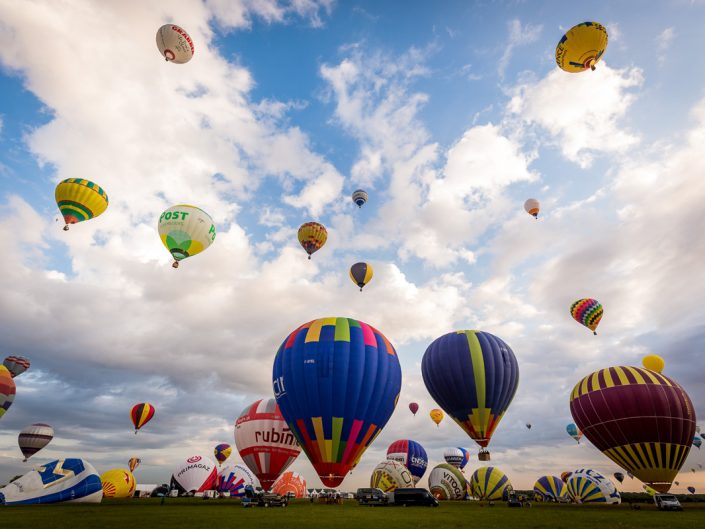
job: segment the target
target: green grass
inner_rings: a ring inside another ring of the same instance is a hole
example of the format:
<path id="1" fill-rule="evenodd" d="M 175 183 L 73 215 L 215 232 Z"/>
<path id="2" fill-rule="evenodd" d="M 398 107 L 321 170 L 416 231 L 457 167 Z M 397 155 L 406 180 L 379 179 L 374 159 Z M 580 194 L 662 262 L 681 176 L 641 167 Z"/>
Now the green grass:
<path id="1" fill-rule="evenodd" d="M 653 505 L 642 505 L 640 510 L 631 510 L 627 504 L 621 506 L 533 504 L 532 508 L 509 508 L 499 501 L 493 508 L 473 502 L 443 502 L 439 508 L 415 507 L 361 507 L 351 500 L 342 505 L 311 504 L 301 500 L 293 502 L 286 508 L 242 508 L 237 500 L 168 499 L 163 506 L 158 499 L 105 500 L 100 505 L 67 504 L 59 505 L 0 507 L 0 527 L 4 529 L 49 529 L 54 528 L 85 529 L 166 528 L 170 529 L 281 528 L 299 527 L 329 529 L 348 528 L 352 529 L 427 528 L 441 529 L 457 527 L 470 527 L 474 529 L 512 529 L 529 528 L 572 529 L 604 527 L 612 529 L 686 528 L 705 527 L 705 504 L 686 504 L 684 512 L 669 513 L 657 511 Z"/>

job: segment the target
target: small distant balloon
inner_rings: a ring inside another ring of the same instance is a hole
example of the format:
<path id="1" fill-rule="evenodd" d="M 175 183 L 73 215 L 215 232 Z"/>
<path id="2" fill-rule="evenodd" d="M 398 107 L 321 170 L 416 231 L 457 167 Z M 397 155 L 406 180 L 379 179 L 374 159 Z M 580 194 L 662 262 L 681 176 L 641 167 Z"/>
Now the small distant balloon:
<path id="1" fill-rule="evenodd" d="M 596 329 L 603 315 L 603 307 L 597 300 L 590 298 L 584 298 L 576 301 L 571 305 L 570 310 L 571 316 L 579 323 L 590 329 L 596 335 Z"/>
<path id="2" fill-rule="evenodd" d="M 531 215 L 535 218 L 537 218 L 540 210 L 540 204 L 538 200 L 531 198 L 526 200 L 524 204 L 524 208 L 527 213 Z"/>
<path id="3" fill-rule="evenodd" d="M 364 286 L 372 279 L 373 275 L 373 270 L 372 266 L 368 263 L 364 262 L 359 262 L 352 265 L 350 269 L 350 277 L 353 282 L 359 287 L 361 292 L 362 292 Z"/>
<path id="4" fill-rule="evenodd" d="M 155 409 L 150 403 L 139 403 L 134 405 L 130 413 L 133 424 L 135 428 L 135 433 L 148 422 L 152 419 L 155 413 Z"/>
<path id="5" fill-rule="evenodd" d="M 412 402 L 409 404 L 409 408 L 413 415 L 415 416 L 419 409 L 419 407 L 418 403 L 414 402 Z"/>
<path id="6" fill-rule="evenodd" d="M 681 484 L 677 481 L 674 481 L 674 483 L 677 487 L 678 486 Z"/>
<path id="7" fill-rule="evenodd" d="M 571 423 L 566 426 L 566 430 L 569 436 L 570 435 L 579 445 L 582 434 L 582 433 L 575 423 Z"/>
<path id="8" fill-rule="evenodd" d="M 26 371 L 30 366 L 30 361 L 24 357 L 18 356 L 9 356 L 4 359 L 3 364 L 8 370 L 13 378 L 18 376 Z"/>
<path id="9" fill-rule="evenodd" d="M 437 426 L 438 427 L 444 417 L 444 413 L 442 410 L 438 409 L 433 409 L 429 412 L 429 416 L 430 416 L 432 420 Z"/>
<path id="10" fill-rule="evenodd" d="M 642 360 L 642 363 L 645 368 L 658 373 L 662 372 L 665 366 L 665 362 L 663 358 L 657 355 L 646 355 Z"/>
<path id="11" fill-rule="evenodd" d="M 232 452 L 232 446 L 226 443 L 222 443 L 215 446 L 214 451 L 214 455 L 220 466 L 228 459 Z"/>
<path id="12" fill-rule="evenodd" d="M 530 423 L 526 423 L 526 428 L 530 430 L 532 428 L 532 424 Z"/>
<path id="13" fill-rule="evenodd" d="M 327 242 L 327 230 L 322 224 L 315 222 L 308 222 L 301 225 L 298 231 L 298 239 L 301 245 L 308 254 L 308 259 L 311 260 L 311 255 L 320 249 Z"/>
<path id="14" fill-rule="evenodd" d="M 85 179 L 75 178 L 70 178 L 64 180 L 58 184 L 55 190 L 55 199 L 58 207 L 65 221 L 64 231 L 68 231 L 69 225 L 88 220 L 98 216 L 104 212 L 108 206 L 108 197 L 105 191 L 95 183 Z"/>
<path id="15" fill-rule="evenodd" d="M 694 436 L 692 444 L 698 448 L 699 450 L 702 444 L 702 440 L 699 437 L 695 436 Z"/>
<path id="16" fill-rule="evenodd" d="M 555 52 L 556 63 L 563 70 L 570 73 L 578 73 L 590 69 L 595 70 L 595 66 L 601 59 L 606 49 L 608 42 L 608 36 L 606 28 L 597 22 L 584 22 L 573 27 L 562 37 L 557 46 Z"/>
<path id="17" fill-rule="evenodd" d="M 24 456 L 24 463 L 32 456 L 50 443 L 54 436 L 54 431 L 51 426 L 43 423 L 36 423 L 23 428 L 18 437 L 18 444 Z"/>
<path id="18" fill-rule="evenodd" d="M 129 458 L 128 465 L 130 472 L 134 472 L 134 471 L 141 463 L 141 459 L 136 457 Z"/>
<path id="19" fill-rule="evenodd" d="M 160 215 L 158 222 L 158 230 L 160 238 L 164 246 L 171 254 L 174 259 L 172 266 L 177 269 L 181 260 L 197 255 L 207 249 L 212 243 L 216 236 L 216 229 L 212 219 L 207 213 L 198 207 L 186 204 L 179 204 L 169 208 Z"/>
<path id="20" fill-rule="evenodd" d="M 194 47 L 192 39 L 184 29 L 174 24 L 167 24 L 160 27 L 156 36 L 156 41 L 159 51 L 166 61 L 178 64 L 182 64 L 190 61 L 194 53 Z"/>
<path id="21" fill-rule="evenodd" d="M 615 478 L 616 479 L 621 483 L 624 481 L 625 475 L 621 472 L 616 472 L 613 474 Z"/>
<path id="22" fill-rule="evenodd" d="M 360 208 L 367 202 L 368 198 L 368 193 L 362 189 L 358 189 L 353 192 L 352 197 L 353 202 Z"/>
<path id="23" fill-rule="evenodd" d="M 687 489 L 691 494 L 695 494 L 696 490 L 693 486 L 688 486 Z"/>

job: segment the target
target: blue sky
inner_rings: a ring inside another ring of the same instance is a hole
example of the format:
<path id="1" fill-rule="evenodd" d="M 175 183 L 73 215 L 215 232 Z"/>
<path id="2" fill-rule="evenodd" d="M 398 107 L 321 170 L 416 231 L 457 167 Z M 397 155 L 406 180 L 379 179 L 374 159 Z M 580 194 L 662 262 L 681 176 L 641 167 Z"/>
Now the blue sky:
<path id="1" fill-rule="evenodd" d="M 705 39 L 698 24 L 705 11 L 703 3 L 597 2 L 567 6 L 558 2 L 200 2 L 185 0 L 171 3 L 169 12 L 134 1 L 107 6 L 74 0 L 60 10 L 50 2 L 36 2 L 21 11 L 11 1 L 0 1 L 0 228 L 5 248 L 0 281 L 0 353 L 29 356 L 33 369 L 18 379 L 18 398 L 0 424 L 0 482 L 28 467 L 19 463 L 15 433 L 26 424 L 52 418 L 58 438 L 35 459 L 81 454 L 102 471 L 122 464 L 139 450 L 144 461 L 138 481 L 164 482 L 179 458 L 232 440 L 232 423 L 246 404 L 270 394 L 271 360 L 281 340 L 299 324 L 324 315 L 356 316 L 384 331 L 399 351 L 405 379 L 399 408 L 346 486 L 361 486 L 392 440 L 406 436 L 420 440 L 436 463 L 446 445 L 476 446 L 454 424 L 431 429 L 425 415 L 433 404 L 420 379 L 420 358 L 431 340 L 456 328 L 479 328 L 501 336 L 516 351 L 522 372 L 520 389 L 493 441 L 496 462 L 519 487 L 529 487 L 539 474 L 589 465 L 611 475 L 614 465 L 588 446 L 575 447 L 562 429 L 570 419 L 567 394 L 575 382 L 594 369 L 617 364 L 637 365 L 645 353 L 663 354 L 668 373 L 685 386 L 702 416 L 702 294 L 703 163 L 698 150 L 705 126 L 704 73 L 696 54 Z M 213 246 L 174 272 L 155 231 L 160 211 L 180 202 L 196 203 L 214 217 L 219 233 Z M 572 24 L 597 20 L 607 25 L 611 42 L 597 71 L 572 76 L 556 69 L 553 53 L 558 39 Z M 112 202 L 105 215 L 62 233 L 53 197 L 54 184 L 67 177 L 86 177 L 106 188 Z M 153 43 L 157 27 L 171 20 L 190 32 L 197 50 L 186 65 L 165 64 Z M 568 317 L 569 302 L 587 295 L 601 299 L 607 311 L 597 340 Z M 295 238 L 298 225 L 316 219 L 329 227 L 330 241 L 309 263 Z M 140 400 L 155 401 L 158 417 L 138 443 L 130 435 L 126 409 Z M 374 264 L 376 276 L 361 296 L 346 275 L 349 265 L 361 259 Z M 530 195 L 542 201 L 541 219 L 536 223 L 521 208 Z M 370 191 L 370 201 L 359 211 L 349 195 L 360 186 Z M 312 468 L 302 455 L 293 467 L 317 484 Z M 422 403 L 420 415 L 413 420 L 405 408 L 410 399 Z M 705 487 L 703 472 L 688 475 L 689 483 Z M 694 452 L 685 467 L 704 461 Z"/>

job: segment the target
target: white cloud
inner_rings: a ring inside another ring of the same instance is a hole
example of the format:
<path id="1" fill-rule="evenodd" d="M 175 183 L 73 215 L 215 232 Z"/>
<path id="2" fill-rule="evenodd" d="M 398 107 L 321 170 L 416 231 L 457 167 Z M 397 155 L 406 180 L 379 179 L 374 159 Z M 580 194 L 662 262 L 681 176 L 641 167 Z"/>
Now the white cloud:
<path id="1" fill-rule="evenodd" d="M 596 71 L 577 74 L 570 74 L 554 68 L 544 79 L 519 85 L 516 89 L 507 110 L 526 125 L 537 125 L 548 132 L 552 140 L 566 158 L 586 169 L 592 164 L 595 154 L 601 152 L 613 154 L 624 153 L 638 145 L 639 138 L 636 133 L 625 128 L 621 123 L 635 98 L 632 89 L 641 87 L 644 81 L 641 70 L 635 67 L 619 70 L 612 69 L 602 62 Z"/>
<path id="2" fill-rule="evenodd" d="M 667 58 L 667 53 L 673 41 L 676 36 L 675 28 L 673 26 L 669 26 L 662 31 L 656 38 L 657 52 L 657 59 L 659 64 L 662 65 L 664 64 Z"/>
<path id="3" fill-rule="evenodd" d="M 543 27 L 542 25 L 533 25 L 528 23 L 523 25 L 519 19 L 514 19 L 508 22 L 509 36 L 508 41 L 505 46 L 503 54 L 498 62 L 498 74 L 501 80 L 504 78 L 505 72 L 515 48 L 521 46 L 529 44 L 536 41 L 540 37 Z"/>
<path id="4" fill-rule="evenodd" d="M 252 26 L 254 16 L 260 18 L 269 24 L 289 22 L 294 16 L 306 19 L 312 27 L 320 27 L 324 25 L 323 18 L 331 13 L 335 0 L 224 0 L 206 0 L 206 5 L 218 22 L 227 28 L 248 28 Z"/>

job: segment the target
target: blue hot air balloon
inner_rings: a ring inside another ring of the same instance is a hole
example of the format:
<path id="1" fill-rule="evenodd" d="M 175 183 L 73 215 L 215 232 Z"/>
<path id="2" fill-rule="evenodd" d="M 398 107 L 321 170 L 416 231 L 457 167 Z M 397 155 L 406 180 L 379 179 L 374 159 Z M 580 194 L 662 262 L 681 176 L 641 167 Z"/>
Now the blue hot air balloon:
<path id="1" fill-rule="evenodd" d="M 699 450 L 702 444 L 702 440 L 697 436 L 694 436 L 693 440 L 692 445 L 696 446 Z"/>
<path id="2" fill-rule="evenodd" d="M 482 447 L 479 460 L 489 460 L 489 453 L 486 449 L 492 435 L 512 400 L 518 386 L 519 376 L 518 363 L 510 347 L 498 337 L 486 332 L 470 330 L 452 332 L 438 338 L 429 345 L 422 360 L 422 375 L 429 393 L 445 412 L 450 415 L 463 430 Z"/>
<path id="3" fill-rule="evenodd" d="M 393 346 L 380 332 L 363 322 L 349 318 L 330 317 L 314 320 L 299 327 L 284 340 L 275 357 L 273 369 L 273 389 L 280 411 L 326 487 L 337 487 L 356 465 L 363 453 L 381 431 L 395 409 L 401 388 L 401 367 Z"/>
<path id="4" fill-rule="evenodd" d="M 387 454 L 387 460 L 391 460 L 399 462 L 406 466 L 413 478 L 415 485 L 423 476 L 428 466 L 428 457 L 426 452 L 422 445 L 415 441 L 410 439 L 402 439 L 394 442 L 388 447 Z"/>

